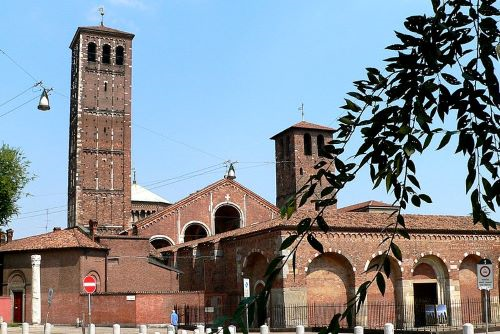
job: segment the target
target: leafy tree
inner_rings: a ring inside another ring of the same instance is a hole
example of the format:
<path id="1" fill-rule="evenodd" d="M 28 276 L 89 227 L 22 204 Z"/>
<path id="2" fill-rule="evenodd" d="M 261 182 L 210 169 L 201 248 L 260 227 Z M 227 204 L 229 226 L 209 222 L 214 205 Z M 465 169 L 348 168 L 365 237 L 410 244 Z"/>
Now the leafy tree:
<path id="1" fill-rule="evenodd" d="M 30 164 L 19 149 L 13 148 L 5 144 L 3 144 L 0 149 L 0 226 L 4 226 L 9 223 L 11 217 L 19 212 L 17 202 L 23 194 L 22 191 L 28 182 L 33 179 L 28 170 Z"/>
<path id="2" fill-rule="evenodd" d="M 455 137 L 457 144 L 455 154 L 463 154 L 467 159 L 468 174 L 465 181 L 465 192 L 470 195 L 473 225 L 479 223 L 486 229 L 497 229 L 497 224 L 488 214 L 497 210 L 500 204 L 499 156 L 500 126 L 500 99 L 499 84 L 494 67 L 499 63 L 495 48 L 500 38 L 497 22 L 500 12 L 495 6 L 495 0 L 432 0 L 433 16 L 419 15 L 408 17 L 404 23 L 406 32 L 396 32 L 399 43 L 387 47 L 395 55 L 385 60 L 385 69 L 367 68 L 365 79 L 354 82 L 355 91 L 349 92 L 343 107 L 345 113 L 339 120 L 340 126 L 334 132 L 333 141 L 324 147 L 327 160 L 316 165 L 317 172 L 282 210 L 282 215 L 289 218 L 299 206 L 311 200 L 318 182 L 329 185 L 322 190 L 320 199 L 314 199 L 319 210 L 316 216 L 302 219 L 295 232 L 282 242 L 281 249 L 290 249 L 293 265 L 298 245 L 305 239 L 314 248 L 322 253 L 323 247 L 313 234 L 313 229 L 328 231 L 328 223 L 323 216 L 324 210 L 337 202 L 337 195 L 357 174 L 364 167 L 368 167 L 374 188 L 382 186 L 394 196 L 394 204 L 401 208 L 388 221 L 386 235 L 381 244 L 385 245 L 384 261 L 377 269 L 374 279 L 361 285 L 343 313 L 333 315 L 330 325 L 321 332 L 338 332 L 340 319 L 349 319 L 365 300 L 368 287 L 375 281 L 383 295 L 385 288 L 384 272 L 387 278 L 390 274 L 389 253 L 401 261 L 403 255 L 395 241 L 396 234 L 409 239 L 401 211 L 412 205 L 418 207 L 424 202 L 430 203 L 432 198 L 421 191 L 414 156 L 428 151 L 432 142 L 438 142 L 438 150 L 450 145 Z M 272 281 L 279 273 L 286 259 L 282 256 L 271 261 L 267 271 L 267 284 L 259 296 L 244 300 L 235 315 L 241 314 L 246 304 L 256 303 L 263 308 L 271 291 Z M 362 143 L 356 152 L 346 152 L 345 147 L 356 134 L 361 134 Z M 331 165 L 335 166 L 336 172 L 332 171 Z"/>

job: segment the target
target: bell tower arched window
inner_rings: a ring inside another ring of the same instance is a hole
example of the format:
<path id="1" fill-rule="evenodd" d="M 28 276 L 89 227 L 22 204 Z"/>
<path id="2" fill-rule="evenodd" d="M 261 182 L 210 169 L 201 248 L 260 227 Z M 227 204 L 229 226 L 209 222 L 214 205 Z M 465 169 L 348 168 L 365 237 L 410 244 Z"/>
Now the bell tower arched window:
<path id="1" fill-rule="evenodd" d="M 324 136 L 322 135 L 318 135 L 317 138 L 317 142 L 318 156 L 323 157 L 324 155 L 324 151 L 323 153 L 324 147 Z"/>
<path id="2" fill-rule="evenodd" d="M 121 46 L 117 46 L 115 50 L 116 61 L 116 65 L 123 65 L 124 63 L 124 48 Z"/>
<path id="3" fill-rule="evenodd" d="M 106 64 L 110 64 L 111 56 L 111 49 L 110 45 L 106 44 L 103 47 L 102 52 L 103 50 L 102 57 L 102 63 Z"/>
<path id="4" fill-rule="evenodd" d="M 96 44 L 92 42 L 90 42 L 87 47 L 87 60 L 90 62 L 95 62 L 96 60 Z"/>
<path id="5" fill-rule="evenodd" d="M 312 147 L 311 136 L 309 133 L 305 133 L 304 136 L 304 154 L 307 155 L 312 155 Z"/>

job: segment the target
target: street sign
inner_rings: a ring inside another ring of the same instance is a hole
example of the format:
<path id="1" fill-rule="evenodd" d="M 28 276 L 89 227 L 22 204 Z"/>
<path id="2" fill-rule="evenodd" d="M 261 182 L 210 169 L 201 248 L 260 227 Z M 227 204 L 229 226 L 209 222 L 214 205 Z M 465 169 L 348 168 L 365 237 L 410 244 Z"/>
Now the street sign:
<path id="1" fill-rule="evenodd" d="M 248 278 L 243 278 L 244 294 L 244 296 L 245 298 L 250 297 L 250 282 Z"/>
<path id="2" fill-rule="evenodd" d="M 83 281 L 83 287 L 86 293 L 91 294 L 95 292 L 96 290 L 97 284 L 96 279 L 92 276 L 89 275 L 85 277 Z"/>
<path id="3" fill-rule="evenodd" d="M 491 263 L 487 263 L 487 261 L 480 261 L 484 263 L 481 263 L 477 264 L 477 284 L 479 289 L 482 290 L 489 290 L 493 289 L 493 283 L 494 279 L 493 274 L 493 266 Z"/>

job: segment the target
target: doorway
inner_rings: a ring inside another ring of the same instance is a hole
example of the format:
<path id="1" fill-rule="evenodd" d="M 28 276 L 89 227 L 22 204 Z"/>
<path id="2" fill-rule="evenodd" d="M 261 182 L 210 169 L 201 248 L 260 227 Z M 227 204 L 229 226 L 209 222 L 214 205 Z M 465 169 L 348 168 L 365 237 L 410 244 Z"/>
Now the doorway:
<path id="1" fill-rule="evenodd" d="M 13 306 L 13 322 L 18 323 L 22 323 L 23 321 L 23 292 L 21 291 L 13 291 L 13 297 L 14 301 Z"/>
<path id="2" fill-rule="evenodd" d="M 437 283 L 414 283 L 413 286 L 414 294 L 415 326 L 417 327 L 426 325 L 426 304 L 429 310 L 431 304 L 433 309 L 435 305 L 438 304 Z"/>

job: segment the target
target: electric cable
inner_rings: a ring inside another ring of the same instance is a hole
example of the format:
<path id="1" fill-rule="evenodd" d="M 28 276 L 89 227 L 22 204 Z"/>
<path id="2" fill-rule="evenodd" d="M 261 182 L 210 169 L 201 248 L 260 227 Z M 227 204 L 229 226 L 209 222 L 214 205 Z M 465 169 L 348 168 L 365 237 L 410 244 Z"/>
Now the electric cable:
<path id="1" fill-rule="evenodd" d="M 220 160 L 224 161 L 225 159 L 213 154 L 198 148 L 186 143 L 171 138 L 161 133 L 154 130 L 149 129 L 139 124 L 135 123 L 134 122 L 133 126 L 139 127 L 156 135 L 163 138 L 180 145 L 182 145 L 191 149 Z"/>
<path id="2" fill-rule="evenodd" d="M 5 116 L 18 109 L 29 103 L 38 98 L 40 97 L 38 96 L 36 96 L 34 97 L 20 105 L 2 114 L 0 114 L 0 118 Z"/>

